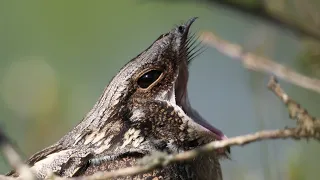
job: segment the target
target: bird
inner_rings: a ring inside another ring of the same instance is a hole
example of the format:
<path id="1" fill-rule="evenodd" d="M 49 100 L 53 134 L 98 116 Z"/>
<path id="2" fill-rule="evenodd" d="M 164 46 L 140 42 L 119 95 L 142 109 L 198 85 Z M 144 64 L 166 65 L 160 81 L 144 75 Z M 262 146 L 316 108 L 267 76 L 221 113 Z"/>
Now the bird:
<path id="1" fill-rule="evenodd" d="M 93 107 L 75 127 L 54 144 L 34 154 L 26 162 L 38 178 L 47 178 L 50 172 L 63 177 L 75 177 L 91 175 L 100 171 L 111 171 L 136 165 L 145 157 L 149 156 L 156 152 L 163 152 L 169 154 L 173 154 L 191 150 L 210 142 L 228 138 L 222 131 L 212 125 L 197 112 L 191 105 L 188 95 L 189 66 L 194 58 L 199 55 L 202 48 L 197 48 L 195 34 L 190 35 L 190 27 L 198 17 L 193 17 L 158 37 L 149 47 L 125 64 L 109 83 Z M 202 154 L 192 160 L 174 163 L 162 168 L 158 168 L 148 172 L 131 176 L 120 176 L 114 179 L 144 179 L 219 180 L 223 179 L 221 167 L 219 160 L 230 155 L 230 148 L 226 147 L 211 153 Z M 6 175 L 10 176 L 19 177 L 19 173 L 13 170 Z"/>

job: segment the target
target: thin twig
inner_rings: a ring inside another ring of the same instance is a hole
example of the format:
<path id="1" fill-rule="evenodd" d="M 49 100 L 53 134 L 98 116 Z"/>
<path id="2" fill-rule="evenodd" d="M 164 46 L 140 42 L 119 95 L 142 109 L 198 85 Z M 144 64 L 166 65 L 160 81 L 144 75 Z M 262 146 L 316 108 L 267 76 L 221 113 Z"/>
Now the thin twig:
<path id="1" fill-rule="evenodd" d="M 268 73 L 277 76 L 277 77 L 296 85 L 316 92 L 320 93 L 320 80 L 313 78 L 308 77 L 298 73 L 293 70 L 278 63 L 270 59 L 253 54 L 254 53 L 245 52 L 241 46 L 239 45 L 228 42 L 222 39 L 210 32 L 205 32 L 199 37 L 203 42 L 215 48 L 222 53 L 232 58 L 239 60 L 243 63 L 246 68 L 257 71 Z"/>
<path id="2" fill-rule="evenodd" d="M 0 175 L 0 180 L 17 180 L 17 178 L 10 177 L 2 175 Z"/>
<path id="3" fill-rule="evenodd" d="M 306 36 L 315 39 L 319 41 L 320 39 L 320 32 L 318 27 L 317 29 L 317 24 L 310 23 L 306 23 L 302 21 L 298 21 L 297 19 L 286 14 L 285 12 L 281 11 L 280 12 L 272 9 L 272 4 L 273 2 L 257 0 L 251 2 L 253 3 L 248 3 L 248 1 L 241 1 L 219 0 L 207 0 L 204 2 L 210 2 L 223 8 L 231 9 L 241 13 L 245 15 L 249 15 L 255 18 L 258 18 L 265 21 L 269 22 L 278 27 L 284 28 L 289 30 L 299 37 L 303 37 Z"/>
<path id="4" fill-rule="evenodd" d="M 35 178 L 31 170 L 28 166 L 24 164 L 20 157 L 20 156 L 15 150 L 2 130 L 0 128 L 0 149 L 4 156 L 7 160 L 10 165 L 18 172 L 19 172 L 23 178 L 31 180 L 35 179 Z M 5 177 L 1 177 L 0 175 L 0 179 L 2 179 Z"/>
<path id="5" fill-rule="evenodd" d="M 272 77 L 269 82 L 268 84 L 268 88 L 278 97 L 279 97 L 282 102 L 287 106 L 289 113 L 290 118 L 297 121 L 297 126 L 299 127 L 300 133 L 306 133 L 311 135 L 315 137 L 315 138 L 319 138 L 320 136 L 320 119 L 318 119 L 310 115 L 306 109 L 304 108 L 298 103 L 288 96 L 280 86 L 275 77 Z"/>
<path id="6" fill-rule="evenodd" d="M 235 145 L 242 146 L 254 142 L 270 139 L 286 139 L 290 138 L 295 139 L 308 138 L 315 138 L 309 134 L 298 134 L 301 132 L 296 128 L 292 128 L 290 129 L 274 130 L 270 130 L 262 131 L 251 134 L 243 135 L 219 141 L 215 141 L 200 147 L 196 149 L 187 151 L 182 153 L 160 157 L 155 158 L 152 162 L 144 165 L 125 168 L 117 170 L 110 172 L 98 172 L 93 175 L 73 178 L 67 178 L 70 180 L 80 180 L 84 179 L 93 180 L 98 180 L 131 176 L 143 173 L 159 168 L 164 167 L 170 164 L 183 161 L 190 160 L 204 153 L 208 153 L 212 152 L 216 149 L 223 148 L 229 146 L 237 146 Z M 64 180 L 65 178 L 55 177 L 54 179 Z"/>

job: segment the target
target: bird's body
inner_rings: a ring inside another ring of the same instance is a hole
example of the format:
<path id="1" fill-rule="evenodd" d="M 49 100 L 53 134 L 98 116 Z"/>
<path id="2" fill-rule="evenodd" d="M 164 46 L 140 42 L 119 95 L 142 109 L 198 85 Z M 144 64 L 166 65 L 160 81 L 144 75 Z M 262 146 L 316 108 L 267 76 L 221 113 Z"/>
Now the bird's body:
<path id="1" fill-rule="evenodd" d="M 192 55 L 189 50 L 191 41 L 188 37 L 188 31 L 195 17 L 184 24 L 173 29 L 169 32 L 160 36 L 150 47 L 126 64 L 107 86 L 95 106 L 77 126 L 53 145 L 33 155 L 27 162 L 39 178 L 45 178 L 51 172 L 63 177 L 71 177 L 89 175 L 99 171 L 110 171 L 135 165 L 140 159 L 157 151 L 168 153 L 177 153 L 192 149 L 209 142 L 225 138 L 222 132 L 212 126 L 197 113 L 191 106 L 188 99 L 187 87 L 188 75 L 188 63 Z M 159 168 L 149 172 L 129 177 L 120 177 L 117 179 L 178 179 L 221 180 L 222 176 L 219 160 L 220 157 L 225 155 L 225 150 L 222 154 L 216 153 L 207 154 L 186 162 L 171 164 L 164 168 Z M 19 176 L 16 172 L 12 172 L 8 175 Z"/>

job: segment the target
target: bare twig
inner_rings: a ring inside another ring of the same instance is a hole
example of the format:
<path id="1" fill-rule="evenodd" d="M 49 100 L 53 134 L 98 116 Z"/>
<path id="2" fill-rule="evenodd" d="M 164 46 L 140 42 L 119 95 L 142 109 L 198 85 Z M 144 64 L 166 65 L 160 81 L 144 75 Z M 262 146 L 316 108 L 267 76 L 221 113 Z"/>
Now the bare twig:
<path id="1" fill-rule="evenodd" d="M 72 180 L 98 180 L 131 176 L 150 171 L 159 168 L 164 167 L 170 164 L 183 161 L 190 160 L 204 153 L 208 153 L 212 152 L 216 149 L 223 148 L 228 146 L 243 145 L 259 141 L 270 139 L 286 139 L 290 138 L 294 139 L 309 138 L 315 138 L 311 135 L 306 133 L 301 134 L 298 128 L 293 128 L 289 129 L 275 130 L 270 130 L 262 131 L 251 134 L 243 135 L 235 137 L 220 141 L 215 141 L 203 146 L 196 149 L 187 151 L 182 153 L 164 156 L 159 157 L 155 157 L 150 163 L 143 165 L 120 169 L 115 171 L 107 172 L 98 172 L 90 176 L 86 176 L 71 178 L 52 177 L 52 179 L 65 180 L 65 179 Z M 320 140 L 319 138 L 316 139 Z"/>
<path id="2" fill-rule="evenodd" d="M 199 37 L 203 42 L 215 48 L 222 53 L 232 58 L 239 60 L 243 63 L 245 67 L 255 71 L 259 71 L 272 74 L 282 79 L 291 83 L 310 90 L 320 93 L 320 80 L 302 75 L 289 68 L 277 63 L 274 61 L 267 58 L 256 55 L 252 53 L 246 52 L 243 49 L 240 45 L 230 43 L 222 39 L 210 32 L 205 32 Z"/>
<path id="3" fill-rule="evenodd" d="M 52 174 L 51 179 L 62 180 L 85 180 L 83 179 L 92 180 L 97 180 L 114 178 L 121 177 L 131 176 L 150 171 L 159 168 L 164 167 L 170 164 L 183 161 L 190 160 L 204 153 L 212 152 L 216 149 L 223 148 L 228 146 L 243 145 L 259 141 L 270 139 L 285 139 L 290 138 L 294 139 L 309 138 L 316 138 L 320 141 L 320 137 L 315 137 L 310 134 L 306 133 L 301 133 L 298 128 L 289 128 L 291 129 L 274 130 L 270 130 L 262 131 L 251 134 L 243 135 L 235 137 L 220 141 L 215 141 L 203 146 L 196 149 L 177 154 L 157 157 L 147 164 L 133 167 L 125 168 L 110 172 L 98 172 L 90 176 L 86 176 L 71 178 L 66 178 L 54 176 Z M 3 179 L 0 175 L 0 179 L 9 180 L 9 178 L 3 177 Z M 25 179 L 30 179 L 28 178 L 22 178 Z"/>
<path id="4" fill-rule="evenodd" d="M 15 178 L 2 175 L 0 175 L 0 180 L 18 180 Z"/>
<path id="5" fill-rule="evenodd" d="M 280 0 L 270 1 L 263 1 L 259 0 L 253 1 L 241 1 L 219 0 L 207 0 L 204 2 L 210 2 L 214 4 L 223 8 L 228 8 L 234 10 L 243 14 L 258 18 L 265 21 L 270 22 L 278 27 L 284 28 L 289 30 L 299 37 L 300 36 L 305 36 L 310 37 L 314 39 L 320 40 L 320 31 L 316 24 L 310 23 L 305 23 L 304 21 L 300 21 L 295 17 L 290 16 L 285 12 L 277 10 L 274 10 L 273 5 Z M 298 16 L 302 16 L 300 13 Z M 308 1 L 306 2 L 303 3 L 308 3 Z"/>
<path id="6" fill-rule="evenodd" d="M 280 86 L 275 78 L 276 77 L 272 77 L 268 84 L 268 88 L 277 96 L 279 97 L 284 104 L 288 107 L 289 115 L 291 119 L 297 120 L 297 124 L 299 128 L 300 133 L 304 133 L 309 134 L 319 139 L 320 135 L 320 119 L 318 119 L 312 116 L 308 113 L 306 109 L 305 109 L 299 104 L 288 96 Z"/>
<path id="7" fill-rule="evenodd" d="M 233 0 L 203 0 L 201 1 L 197 0 L 191 1 L 181 1 L 175 0 L 177 1 L 167 1 L 169 2 L 173 2 L 177 3 L 178 2 L 184 3 L 188 2 L 195 3 L 203 3 L 211 5 L 217 7 L 221 9 L 229 9 L 235 12 L 240 13 L 245 16 L 250 16 L 250 18 L 258 18 L 258 19 L 284 29 L 288 30 L 298 37 L 306 37 L 314 39 L 320 41 L 320 31 L 316 22 L 312 23 L 306 23 L 295 17 L 300 16 L 304 16 L 304 14 L 299 14 L 295 11 L 296 16 L 292 16 L 292 14 L 288 13 L 288 10 L 282 7 L 288 7 L 289 5 L 288 3 L 278 0 L 253 0 L 249 1 Z M 143 2 L 149 2 L 151 1 L 140 0 Z M 309 2 L 302 1 L 306 4 Z M 316 14 L 312 15 L 316 17 Z M 287 2 L 291 3 L 290 1 Z M 311 12 L 304 12 L 307 13 Z"/>
<path id="8" fill-rule="evenodd" d="M 6 158 L 8 162 L 11 166 L 12 167 L 22 175 L 20 176 L 30 180 L 35 179 L 33 174 L 28 166 L 24 164 L 19 155 L 14 149 L 12 145 L 10 144 L 9 140 L 5 135 L 0 128 L 0 149 L 3 154 Z M 2 179 L 5 177 L 0 176 L 0 179 Z"/>

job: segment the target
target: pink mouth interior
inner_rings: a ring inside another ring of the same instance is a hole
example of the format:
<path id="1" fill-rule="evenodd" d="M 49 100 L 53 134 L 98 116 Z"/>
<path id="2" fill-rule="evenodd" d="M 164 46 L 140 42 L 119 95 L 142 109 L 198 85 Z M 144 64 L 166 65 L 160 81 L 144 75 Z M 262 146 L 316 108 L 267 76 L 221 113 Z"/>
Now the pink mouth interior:
<path id="1" fill-rule="evenodd" d="M 202 120 L 198 120 L 197 123 L 198 123 L 215 134 L 217 136 L 217 140 L 222 140 L 227 139 L 227 138 L 224 133 L 220 130 L 214 127 L 206 121 L 205 121 L 201 119 Z"/>

